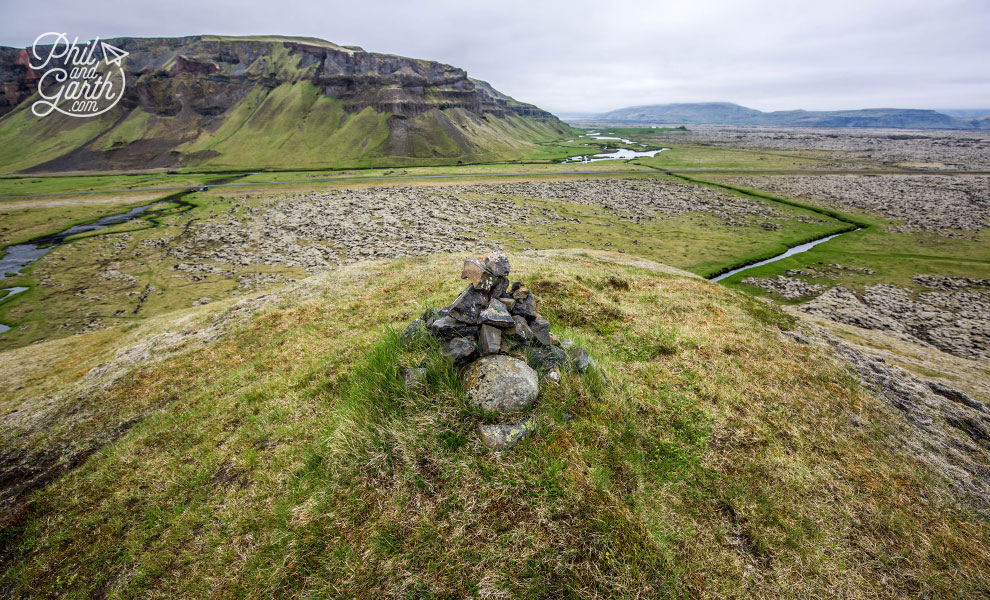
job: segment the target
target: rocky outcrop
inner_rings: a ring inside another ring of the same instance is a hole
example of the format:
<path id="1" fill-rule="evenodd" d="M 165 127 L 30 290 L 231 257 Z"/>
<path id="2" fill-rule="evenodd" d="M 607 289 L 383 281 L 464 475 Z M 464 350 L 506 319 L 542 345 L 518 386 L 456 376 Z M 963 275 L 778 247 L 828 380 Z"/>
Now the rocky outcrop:
<path id="1" fill-rule="evenodd" d="M 342 100 L 348 112 L 357 112 L 367 107 L 400 115 L 412 115 L 432 109 L 464 108 L 476 113 L 496 116 L 517 115 L 553 119 L 553 115 L 534 106 L 518 102 L 498 92 L 487 83 L 469 78 L 463 69 L 436 62 L 370 52 L 318 40 L 301 38 L 192 36 L 179 38 L 117 38 L 104 41 L 130 53 L 123 63 L 128 83 L 123 103 L 125 109 L 142 108 L 151 113 L 173 115 L 188 109 L 204 116 L 218 115 L 234 104 L 253 83 L 272 88 L 281 84 L 308 81 L 319 87 L 323 94 Z M 14 108 L 31 93 L 38 74 L 28 67 L 28 50 L 0 46 L 0 83 L 4 102 L 0 104 L 0 115 Z"/>
<path id="2" fill-rule="evenodd" d="M 906 448 L 912 454 L 947 478 L 968 502 L 985 515 L 990 514 L 990 472 L 986 467 L 990 449 L 990 413 L 984 404 L 970 398 L 967 394 L 936 381 L 919 379 L 875 354 L 876 350 L 854 345 L 816 327 L 810 327 L 809 331 L 829 344 L 852 365 L 864 383 L 884 398 L 904 417 L 907 427 L 902 430 Z"/>
<path id="3" fill-rule="evenodd" d="M 510 265 L 505 253 L 493 250 L 483 260 L 469 259 L 464 261 L 461 277 L 469 283 L 452 304 L 441 309 L 429 309 L 407 326 L 400 336 L 404 343 L 413 344 L 421 337 L 430 335 L 443 340 L 441 348 L 447 359 L 461 365 L 475 359 L 463 367 L 461 376 L 468 401 L 478 409 L 516 419 L 536 402 L 540 389 L 540 377 L 553 384 L 559 383 L 563 370 L 572 369 L 582 373 L 591 370 L 598 372 L 598 366 L 586 349 L 576 346 L 569 340 L 559 340 L 550 330 L 550 323 L 536 311 L 536 297 L 520 282 L 509 283 Z M 485 444 L 496 450 L 509 449 L 536 427 L 531 415 L 523 421 L 479 425 L 480 434 Z M 415 369 L 402 369 L 400 373 L 407 386 L 419 385 L 426 374 L 414 374 Z"/>
<path id="4" fill-rule="evenodd" d="M 37 90 L 37 82 L 42 74 L 30 68 L 29 50 L 5 47 L 0 47 L 0 116 L 8 113 Z"/>
<path id="5" fill-rule="evenodd" d="M 64 155 L 34 167 L 35 171 L 182 166 L 205 164 L 234 165 L 217 159 L 227 153 L 235 156 L 246 167 L 335 165 L 331 159 L 391 156 L 430 158 L 470 158 L 502 145 L 511 148 L 555 132 L 562 134 L 570 130 L 550 113 L 502 94 L 487 83 L 470 78 L 463 69 L 436 62 L 365 51 L 315 39 L 268 36 L 246 37 L 196 36 L 179 38 L 117 38 L 104 41 L 129 53 L 122 63 L 126 80 L 123 98 L 114 109 L 83 125 L 76 119 L 54 113 L 39 121 L 24 113 L 16 124 L 22 128 L 27 123 L 48 136 L 99 123 L 104 129 L 95 139 L 92 132 Z M 0 115 L 23 113 L 37 85 L 37 74 L 28 67 L 26 50 L 0 46 Z M 271 154 L 245 152 L 236 135 L 251 135 L 243 141 L 264 148 L 270 136 L 279 137 L 282 154 L 317 153 L 288 164 L 273 164 Z M 319 148 L 320 129 L 328 135 L 344 127 L 350 118 L 369 110 L 374 117 L 366 115 L 340 140 L 352 148 Z M 298 143 L 280 138 L 294 131 L 300 136 Z M 222 141 L 229 140 L 235 147 L 224 148 Z M 0 120 L 0 142 L 5 132 Z"/>

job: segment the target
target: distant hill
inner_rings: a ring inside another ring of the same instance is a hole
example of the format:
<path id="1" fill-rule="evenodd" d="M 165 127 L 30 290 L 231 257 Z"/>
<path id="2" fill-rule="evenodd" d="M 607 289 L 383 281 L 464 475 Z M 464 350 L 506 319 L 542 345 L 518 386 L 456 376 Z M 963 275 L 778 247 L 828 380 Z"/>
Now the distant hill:
<path id="1" fill-rule="evenodd" d="M 683 103 L 627 107 L 587 118 L 603 121 L 637 123 L 763 125 L 768 126 L 896 128 L 923 129 L 990 129 L 990 119 L 980 117 L 977 111 L 963 111 L 957 116 L 931 110 L 884 108 L 835 111 L 810 111 L 800 110 L 765 112 L 731 103 L 719 102 L 715 103 Z"/>
<path id="2" fill-rule="evenodd" d="M 129 53 L 123 64 L 127 82 L 123 98 L 113 110 L 93 118 L 76 118 L 55 113 L 38 119 L 30 110 L 41 74 L 29 67 L 29 50 L 0 46 L 0 173 L 192 167 L 250 169 L 271 167 L 308 168 L 437 164 L 525 157 L 538 151 L 537 141 L 570 133 L 570 129 L 550 113 L 508 97 L 456 67 L 430 61 L 364 51 L 356 46 L 341 46 L 314 38 L 193 36 L 180 38 L 119 38 L 105 41 Z"/>

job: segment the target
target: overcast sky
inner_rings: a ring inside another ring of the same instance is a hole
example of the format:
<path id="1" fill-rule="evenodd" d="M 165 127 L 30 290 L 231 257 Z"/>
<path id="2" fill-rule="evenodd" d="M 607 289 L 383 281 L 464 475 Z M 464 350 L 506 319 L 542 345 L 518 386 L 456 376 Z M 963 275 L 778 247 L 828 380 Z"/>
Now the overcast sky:
<path id="1" fill-rule="evenodd" d="M 764 110 L 884 107 L 919 108 L 990 108 L 990 0 L 834 0 L 828 1 L 617 0 L 552 2 L 504 0 L 486 3 L 349 0 L 272 1 L 184 0 L 80 2 L 76 0 L 0 1 L 0 45 L 28 47 L 43 31 L 65 32 L 71 37 L 176 36 L 206 33 L 231 35 L 276 34 L 320 37 L 341 44 L 356 44 L 367 50 L 435 60 L 466 69 L 471 76 L 489 81 L 500 91 L 555 112 L 603 111 L 633 105 L 676 102 L 729 101 Z"/>

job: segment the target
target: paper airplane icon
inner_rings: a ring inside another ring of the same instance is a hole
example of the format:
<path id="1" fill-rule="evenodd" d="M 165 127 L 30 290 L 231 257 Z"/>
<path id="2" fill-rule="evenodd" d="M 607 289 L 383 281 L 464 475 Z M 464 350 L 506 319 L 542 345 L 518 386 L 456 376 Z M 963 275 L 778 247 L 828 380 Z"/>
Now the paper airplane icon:
<path id="1" fill-rule="evenodd" d="M 106 64 L 114 64 L 119 67 L 122 59 L 126 57 L 129 53 L 104 42 L 100 42 L 101 44 Z"/>

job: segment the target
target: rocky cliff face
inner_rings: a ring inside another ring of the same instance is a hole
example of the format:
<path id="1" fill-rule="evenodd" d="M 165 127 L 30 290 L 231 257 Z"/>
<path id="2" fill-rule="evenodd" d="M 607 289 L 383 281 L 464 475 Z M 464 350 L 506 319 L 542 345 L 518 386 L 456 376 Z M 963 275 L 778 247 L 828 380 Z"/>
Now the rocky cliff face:
<path id="1" fill-rule="evenodd" d="M 38 73 L 30 69 L 25 49 L 0 48 L 0 116 L 0 143 L 5 129 L 36 129 L 49 136 L 62 130 L 80 133 L 78 141 L 67 153 L 31 166 L 45 169 L 131 167 L 150 162 L 152 166 L 224 164 L 222 143 L 244 123 L 263 130 L 262 116 L 280 132 L 298 127 L 321 128 L 324 136 L 338 135 L 348 121 L 360 114 L 366 136 L 351 130 L 338 141 L 361 145 L 361 151 L 345 153 L 348 159 L 372 159 L 390 156 L 430 158 L 470 158 L 567 129 L 552 114 L 501 94 L 488 84 L 470 78 L 464 70 L 440 63 L 371 52 L 309 38 L 196 36 L 181 38 L 121 38 L 105 41 L 130 53 L 123 63 L 128 86 L 118 107 L 102 119 L 99 129 L 89 122 L 81 134 L 79 124 L 52 114 L 45 123 L 30 123 L 29 100 L 37 86 Z M 338 163 L 340 153 L 302 160 L 302 166 Z M 283 154 L 296 155 L 298 149 L 283 148 Z M 264 145 L 267 140 L 255 138 L 251 143 Z"/>

